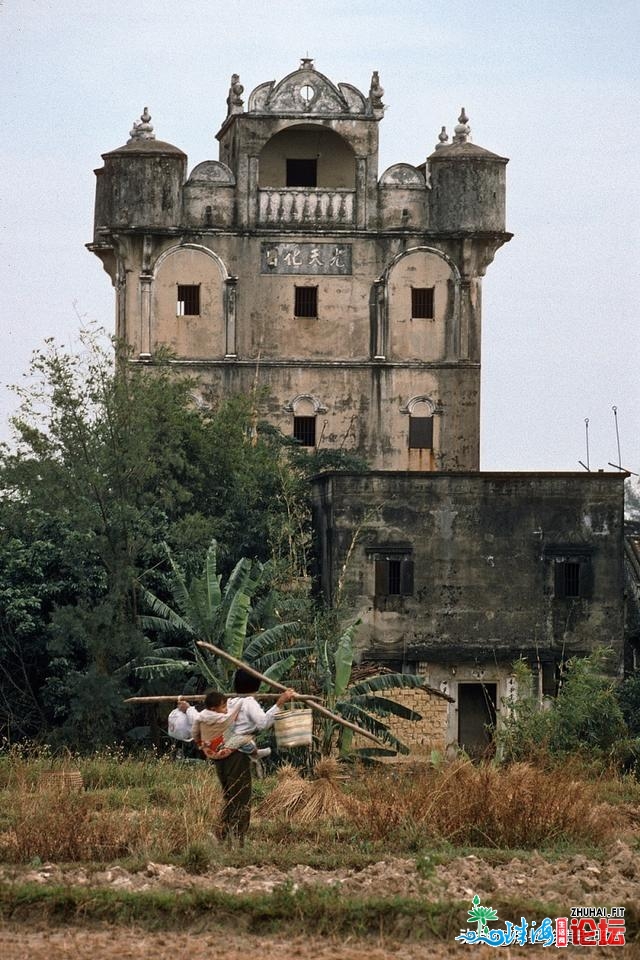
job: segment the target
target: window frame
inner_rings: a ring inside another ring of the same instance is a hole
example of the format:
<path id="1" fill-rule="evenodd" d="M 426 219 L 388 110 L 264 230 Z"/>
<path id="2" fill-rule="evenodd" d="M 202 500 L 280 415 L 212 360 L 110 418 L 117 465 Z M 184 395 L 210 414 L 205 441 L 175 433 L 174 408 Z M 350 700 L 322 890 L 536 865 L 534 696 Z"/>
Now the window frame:
<path id="1" fill-rule="evenodd" d="M 176 293 L 176 317 L 194 317 L 201 316 L 201 307 L 200 284 L 182 284 L 178 283 Z M 197 312 L 193 312 L 187 307 L 197 306 Z"/>
<path id="2" fill-rule="evenodd" d="M 593 577 L 592 550 L 591 546 L 569 545 L 549 545 L 545 550 L 545 558 L 552 563 L 552 587 L 554 600 L 571 601 L 591 598 L 593 594 Z"/>
<path id="3" fill-rule="evenodd" d="M 315 448 L 317 440 L 317 419 L 316 415 L 294 415 L 293 420 L 293 429 L 292 434 L 293 438 L 300 446 L 310 448 Z M 301 437 L 296 435 L 296 427 L 310 427 L 313 422 L 313 429 L 304 436 L 305 433 L 304 429 L 298 431 L 304 435 Z M 304 440 L 312 437 L 313 443 L 306 443 Z"/>
<path id="4" fill-rule="evenodd" d="M 304 284 L 306 285 L 294 285 L 294 319 L 318 319 L 318 303 L 319 299 L 318 290 L 318 285 Z"/>
<path id="5" fill-rule="evenodd" d="M 424 319 L 431 320 L 435 319 L 435 286 L 427 287 L 415 287 L 411 286 L 411 319 Z"/>
<path id="6" fill-rule="evenodd" d="M 377 608 L 384 607 L 389 603 L 393 604 L 415 594 L 414 578 L 415 568 L 412 546 L 403 544 L 391 544 L 389 545 L 377 545 L 365 549 L 374 567 L 374 604 Z"/>

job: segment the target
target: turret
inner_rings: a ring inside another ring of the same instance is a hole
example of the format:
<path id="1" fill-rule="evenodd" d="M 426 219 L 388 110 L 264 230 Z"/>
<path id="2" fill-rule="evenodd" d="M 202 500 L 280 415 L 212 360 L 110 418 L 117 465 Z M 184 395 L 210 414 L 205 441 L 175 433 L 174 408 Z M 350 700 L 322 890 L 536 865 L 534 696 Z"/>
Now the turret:
<path id="1" fill-rule="evenodd" d="M 124 146 L 103 155 L 104 167 L 95 171 L 97 177 L 94 234 L 95 241 L 99 241 L 105 231 L 120 228 L 149 228 L 154 230 L 178 227 L 182 217 L 182 201 L 181 192 L 186 174 L 187 156 L 174 145 L 156 139 L 146 106 L 139 123 L 134 123 L 128 142 Z"/>
<path id="2" fill-rule="evenodd" d="M 464 107 L 454 131 L 453 143 L 449 143 L 444 126 L 439 138 L 440 142 L 428 159 L 431 189 L 429 193 L 429 230 L 443 232 L 505 233 L 505 195 L 506 183 L 505 168 L 508 160 L 469 142 L 470 129 Z"/>

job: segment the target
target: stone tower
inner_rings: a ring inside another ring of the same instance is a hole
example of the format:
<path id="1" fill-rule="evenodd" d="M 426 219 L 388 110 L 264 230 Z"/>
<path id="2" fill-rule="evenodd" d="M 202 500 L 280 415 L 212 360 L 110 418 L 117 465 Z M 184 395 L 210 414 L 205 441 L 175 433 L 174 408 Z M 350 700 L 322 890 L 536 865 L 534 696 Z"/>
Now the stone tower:
<path id="1" fill-rule="evenodd" d="M 348 83 L 334 84 L 305 58 L 298 69 L 280 81 L 260 84 L 244 102 L 239 75 L 232 75 L 225 120 L 218 134 L 220 159 L 199 163 L 187 177 L 187 157 L 178 148 L 156 139 L 146 108 L 125 146 L 106 154 L 97 175 L 94 242 L 88 247 L 100 257 L 116 288 L 116 333 L 133 347 L 133 363 L 152 363 L 159 347 L 170 348 L 176 368 L 196 374 L 203 387 L 220 396 L 248 392 L 257 384 L 268 386 L 266 417 L 307 447 L 340 448 L 361 454 L 373 470 L 472 471 L 479 469 L 481 279 L 496 251 L 510 236 L 504 226 L 506 160 L 470 143 L 468 119 L 463 109 L 451 143 L 443 129 L 437 147 L 423 164 L 397 163 L 378 175 L 378 125 L 384 114 L 383 93 L 376 71 L 366 95 Z"/>

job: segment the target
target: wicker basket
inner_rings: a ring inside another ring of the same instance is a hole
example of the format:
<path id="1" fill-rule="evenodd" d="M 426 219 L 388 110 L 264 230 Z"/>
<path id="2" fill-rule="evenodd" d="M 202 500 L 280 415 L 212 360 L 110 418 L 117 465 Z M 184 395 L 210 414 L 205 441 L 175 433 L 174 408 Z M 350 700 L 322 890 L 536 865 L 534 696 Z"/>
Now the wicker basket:
<path id="1" fill-rule="evenodd" d="M 312 742 L 312 710 L 305 708 L 284 711 L 277 716 L 274 723 L 274 727 L 277 746 L 281 748 L 289 748 L 302 746 L 309 747 Z"/>
<path id="2" fill-rule="evenodd" d="M 84 788 L 84 783 L 82 775 L 79 770 L 73 770 L 69 771 L 48 771 L 41 773 L 39 781 L 39 787 L 44 790 L 63 792 L 81 792 Z"/>

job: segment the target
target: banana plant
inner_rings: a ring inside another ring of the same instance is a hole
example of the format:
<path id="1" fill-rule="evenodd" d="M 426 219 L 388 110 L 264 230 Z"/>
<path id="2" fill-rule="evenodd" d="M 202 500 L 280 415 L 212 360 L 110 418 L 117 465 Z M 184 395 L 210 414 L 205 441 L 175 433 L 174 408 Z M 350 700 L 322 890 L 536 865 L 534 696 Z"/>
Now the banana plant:
<path id="1" fill-rule="evenodd" d="M 318 673 L 318 684 L 324 695 L 327 708 L 374 734 L 382 741 L 389 744 L 389 749 L 365 747 L 352 750 L 352 731 L 330 720 L 322 720 L 320 736 L 320 752 L 323 757 L 332 754 L 336 743 L 342 755 L 353 754 L 370 757 L 409 752 L 409 748 L 394 735 L 384 720 L 392 716 L 414 721 L 421 720 L 421 715 L 390 698 L 380 695 L 386 690 L 401 688 L 416 688 L 424 685 L 424 678 L 417 675 L 398 673 L 379 674 L 356 683 L 351 683 L 355 654 L 355 634 L 360 623 L 359 619 L 342 633 L 333 647 L 330 637 L 321 640 L 316 631 L 316 661 Z"/>
<path id="2" fill-rule="evenodd" d="M 217 543 L 214 539 L 207 550 L 201 574 L 188 582 L 182 570 L 165 545 L 171 572 L 171 589 L 173 605 L 166 603 L 142 585 L 140 589 L 142 600 L 150 612 L 140 617 L 140 623 L 145 631 L 152 631 L 158 639 L 151 643 L 151 651 L 135 669 L 136 674 L 145 680 L 164 680 L 181 681 L 185 691 L 196 684 L 198 677 L 203 678 L 208 686 L 222 690 L 228 690 L 233 669 L 227 662 L 208 654 L 195 644 L 197 640 L 205 640 L 250 664 L 266 675 L 277 680 L 286 674 L 294 664 L 296 655 L 308 652 L 308 646 L 293 642 L 301 627 L 298 622 L 279 623 L 272 612 L 266 618 L 267 625 L 263 630 L 257 622 L 252 601 L 257 589 L 265 583 L 268 573 L 267 565 L 244 558 L 237 562 L 225 585 L 217 569 Z M 188 638 L 188 646 L 166 646 L 163 640 L 174 635 Z M 273 604 L 262 600 L 262 609 L 272 611 Z"/>

